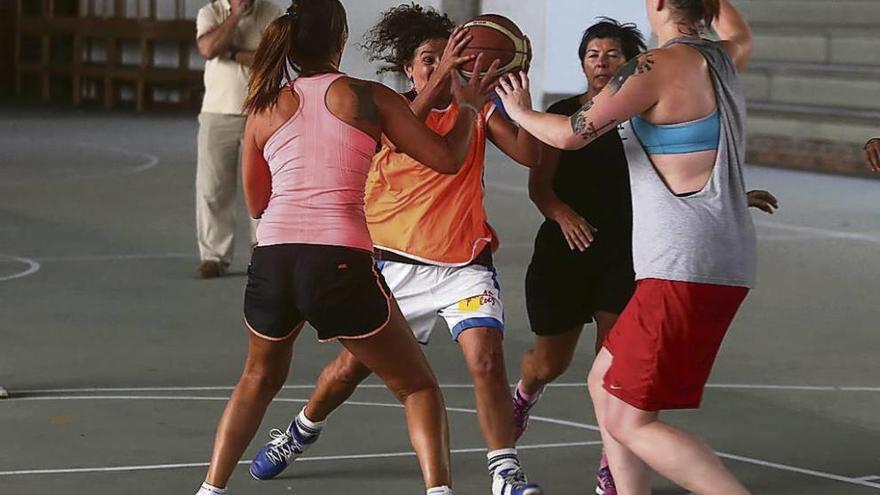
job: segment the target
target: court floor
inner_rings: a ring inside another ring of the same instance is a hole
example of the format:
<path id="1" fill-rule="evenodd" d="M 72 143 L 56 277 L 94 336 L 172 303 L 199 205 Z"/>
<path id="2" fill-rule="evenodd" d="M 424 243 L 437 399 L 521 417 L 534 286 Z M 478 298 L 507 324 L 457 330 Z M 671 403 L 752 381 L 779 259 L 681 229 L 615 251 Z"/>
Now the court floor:
<path id="1" fill-rule="evenodd" d="M 193 494 L 203 477 L 218 416 L 242 367 L 246 337 L 240 314 L 248 247 L 243 220 L 231 277 L 203 282 L 192 277 L 198 261 L 194 238 L 193 192 L 196 124 L 194 116 L 146 116 L 0 108 L 0 383 L 12 396 L 0 402 L 0 495 L 60 494 Z M 760 238 L 759 280 L 725 342 L 701 411 L 669 413 L 668 420 L 703 435 L 755 494 L 880 494 L 880 329 L 877 290 L 880 273 L 880 182 L 749 166 L 748 186 L 772 190 L 780 199 L 783 209 L 771 217 L 756 212 Z M 355 489 L 384 494 L 423 493 L 417 465 L 408 443 L 402 410 L 378 382 L 371 380 L 331 419 L 320 442 L 278 481 L 252 481 L 243 463 L 230 483 L 230 494 L 346 494 Z M 526 472 L 550 494 L 590 494 L 600 448 L 584 380 L 592 355 L 593 328 L 587 328 L 570 371 L 547 391 L 519 448 Z M 501 278 L 507 318 L 506 352 L 509 378 L 517 379 L 519 358 L 531 343 L 524 307 L 523 280 L 540 216 L 525 194 L 527 172 L 491 151 L 486 177 L 488 213 L 503 242 L 496 259 Z M 443 386 L 450 412 L 456 493 L 488 493 L 489 485 L 468 376 L 458 349 L 439 328 L 426 351 Z M 262 445 L 270 428 L 283 426 L 301 406 L 321 368 L 338 350 L 334 344 L 319 344 L 307 330 L 298 341 L 289 384 L 272 406 L 244 461 Z M 685 493 L 658 478 L 655 494 Z"/>

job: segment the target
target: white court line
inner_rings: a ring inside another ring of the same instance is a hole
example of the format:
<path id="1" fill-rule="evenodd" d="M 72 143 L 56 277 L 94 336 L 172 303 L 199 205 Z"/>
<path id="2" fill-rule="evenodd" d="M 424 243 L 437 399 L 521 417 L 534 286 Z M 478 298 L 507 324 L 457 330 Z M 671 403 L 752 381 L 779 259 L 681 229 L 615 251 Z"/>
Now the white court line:
<path id="1" fill-rule="evenodd" d="M 209 463 L 205 462 L 195 463 L 161 464 L 105 467 L 95 468 L 74 468 L 0 471 L 0 476 L 44 475 L 61 474 L 74 474 L 104 472 L 124 472 L 162 470 L 192 468 L 208 467 Z M 382 453 L 303 457 L 296 460 L 297 463 L 304 462 L 336 461 L 347 460 L 362 460 L 405 457 L 416 457 L 415 452 L 411 451 Z M 601 441 L 555 443 L 517 446 L 517 450 L 533 450 L 601 445 Z M 449 453 L 456 454 L 480 453 L 487 452 L 486 448 L 462 448 L 460 449 L 451 449 Z M 252 461 L 239 461 L 237 465 L 250 465 Z"/>
<path id="2" fill-rule="evenodd" d="M 880 483 L 875 483 L 858 478 L 850 477 L 752 458 L 728 453 L 716 452 L 720 457 L 741 462 L 777 470 L 796 473 L 829 480 L 867 487 L 880 489 Z M 67 396 L 65 397 L 27 397 L 3 401 L 7 404 L 24 401 L 75 400 L 158 400 L 165 401 L 182 400 L 205 401 L 227 401 L 228 397 L 170 396 Z M 593 431 L 599 430 L 596 426 L 590 424 L 537 416 L 531 416 L 532 421 L 545 422 Z M 347 401 L 345 405 L 357 405 L 403 409 L 401 404 L 380 403 Z M 106 467 L 104 468 L 68 468 L 67 472 L 96 472 L 93 470 L 117 470 L 121 468 Z M 307 399 L 275 398 L 276 402 L 306 403 Z M 56 474 L 59 470 L 25 470 L 32 474 Z M 463 408 L 446 408 L 450 411 L 476 414 L 476 410 Z M 13 476 L 9 473 L 24 473 L 25 469 L 15 471 L 0 471 L 0 476 Z M 150 469 L 171 469 L 175 466 L 186 467 L 191 465 L 161 465 L 173 467 L 155 467 Z M 69 469 L 91 469 L 91 471 L 69 471 Z M 198 464 L 194 467 L 201 467 L 206 464 Z"/>
<path id="3" fill-rule="evenodd" d="M 27 268 L 23 271 L 12 275 L 8 275 L 0 277 L 0 282 L 23 278 L 32 275 L 40 270 L 41 264 L 35 260 L 27 258 L 19 257 L 10 255 L 0 254 L 0 262 L 7 260 L 27 265 Z"/>
<path id="4" fill-rule="evenodd" d="M 204 391 L 223 391 L 232 390 L 234 386 L 192 386 L 190 387 L 149 387 L 85 388 L 37 389 L 12 390 L 15 395 L 28 394 L 100 393 L 127 392 L 181 392 Z M 880 392 L 880 387 L 842 386 L 779 385 L 765 384 L 710 384 L 705 387 L 715 389 L 793 391 L 846 392 Z M 578 382 L 564 383 L 549 383 L 546 388 L 586 388 L 586 384 Z M 441 388 L 448 389 L 473 389 L 473 384 L 461 383 L 463 384 L 440 384 Z M 314 384 L 300 384 L 298 385 L 287 385 L 282 388 L 288 390 L 310 390 L 314 388 Z M 385 389 L 386 385 L 369 383 L 359 385 L 358 389 Z"/>
<path id="5" fill-rule="evenodd" d="M 872 476 L 867 476 L 856 478 L 857 479 L 861 481 L 880 481 L 880 476 L 876 475 L 870 475 Z"/>
<path id="6" fill-rule="evenodd" d="M 817 237 L 823 237 L 827 238 L 862 241 L 874 243 L 880 243 L 880 235 L 874 235 L 865 233 L 841 231 L 812 227 L 794 225 L 775 222 L 771 222 L 764 220 L 756 220 L 755 223 L 760 226 L 780 230 L 805 234 Z"/>
<path id="7" fill-rule="evenodd" d="M 111 147 L 89 143 L 79 142 L 77 146 L 90 149 L 114 152 L 126 155 L 140 157 L 146 161 L 140 164 L 127 169 L 121 172 L 126 175 L 141 173 L 153 168 L 158 165 L 160 161 L 157 156 L 147 153 L 116 147 Z"/>
<path id="8" fill-rule="evenodd" d="M 107 255 L 68 256 L 48 257 L 39 257 L 34 259 L 44 263 L 51 262 L 92 262 L 115 261 L 140 260 L 177 259 L 181 259 L 198 258 L 198 255 L 193 253 L 161 253 L 159 254 L 129 254 Z"/>
<path id="9" fill-rule="evenodd" d="M 756 219 L 755 224 L 762 227 L 808 235 L 808 236 L 837 239 L 864 241 L 874 243 L 880 243 L 880 235 L 869 234 L 865 233 L 840 231 L 836 230 L 787 224 L 776 222 L 772 222 L 760 219 Z M 488 188 L 508 193 L 519 194 L 528 194 L 528 189 L 524 187 L 515 185 L 496 183 L 489 183 Z M 778 239 L 773 237 L 768 236 L 767 238 L 762 237 L 763 240 L 791 240 L 784 237 Z"/>

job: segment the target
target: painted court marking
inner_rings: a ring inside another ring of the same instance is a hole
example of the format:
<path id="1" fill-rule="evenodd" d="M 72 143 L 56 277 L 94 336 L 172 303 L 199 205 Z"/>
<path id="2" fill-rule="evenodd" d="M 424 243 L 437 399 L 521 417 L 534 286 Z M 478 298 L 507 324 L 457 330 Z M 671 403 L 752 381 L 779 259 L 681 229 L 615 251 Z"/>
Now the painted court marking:
<path id="1" fill-rule="evenodd" d="M 21 264 L 26 265 L 25 269 L 19 272 L 9 275 L 0 276 L 0 282 L 23 278 L 34 274 L 40 270 L 41 264 L 35 260 L 28 258 L 21 257 L 3 254 L 0 254 L 0 265 L 8 263 Z"/>
<path id="2" fill-rule="evenodd" d="M 787 224 L 779 222 L 772 222 L 759 218 L 755 220 L 755 225 L 766 228 L 778 230 L 792 234 L 797 234 L 800 236 L 788 235 L 782 235 L 760 236 L 761 240 L 793 240 L 802 238 L 798 236 L 808 237 L 860 241 L 880 244 L 880 235 L 866 233 L 841 231 L 836 230 Z M 522 186 L 497 183 L 490 183 L 487 187 L 501 192 L 515 194 L 528 194 L 528 189 Z"/>
<path id="3" fill-rule="evenodd" d="M 880 489 L 880 484 L 864 478 L 855 478 L 733 454 L 718 452 L 719 457 L 731 460 L 777 470 L 801 474 L 818 478 L 871 488 Z M 165 464 L 130 466 L 118 466 L 83 468 L 39 469 L 0 471 L 0 476 L 44 475 L 103 472 L 114 471 L 138 471 L 203 467 L 208 464 L 202 463 L 186 463 L 184 464 Z M 110 395 L 106 396 L 94 396 L 26 397 L 8 400 L 6 404 L 31 401 L 84 400 L 175 401 L 227 401 L 229 397 L 173 396 L 137 396 Z M 336 460 L 354 458 L 363 459 L 411 456 L 413 452 L 396 452 L 392 453 L 352 454 L 340 456 L 331 456 L 324 458 L 310 458 L 314 460 Z M 536 421 L 588 430 L 595 432 L 598 428 L 591 424 L 532 415 L 531 420 Z M 524 449 L 555 448 L 592 445 L 600 445 L 598 441 L 592 442 L 576 442 L 561 444 L 543 444 L 519 447 Z M 396 408 L 404 408 L 401 404 L 349 401 L 345 405 Z M 276 398 L 276 402 L 306 403 L 306 399 Z M 449 407 L 448 411 L 476 414 L 474 409 Z M 459 449 L 454 453 L 482 452 L 484 449 Z"/>
<path id="4" fill-rule="evenodd" d="M 48 394 L 99 393 L 140 392 L 181 392 L 210 391 L 231 391 L 234 386 L 191 386 L 187 387 L 128 387 L 92 388 L 29 389 L 15 390 L 12 392 L 17 395 Z M 861 392 L 875 393 L 880 392 L 880 387 L 860 386 L 823 386 L 799 385 L 747 384 L 711 384 L 706 384 L 706 388 L 723 389 L 760 390 L 776 391 Z M 546 388 L 585 388 L 587 384 L 578 382 L 549 383 Z M 449 389 L 473 389 L 473 384 L 463 383 L 461 384 L 443 384 L 440 388 Z M 314 384 L 300 384 L 298 385 L 287 385 L 282 388 L 288 390 L 310 390 L 314 388 Z M 368 383 L 357 386 L 360 389 L 386 389 L 385 384 Z"/>
<path id="5" fill-rule="evenodd" d="M 77 146 L 88 149 L 113 152 L 128 156 L 141 158 L 143 161 L 136 165 L 127 168 L 119 173 L 129 175 L 144 172 L 157 166 L 160 161 L 158 157 L 152 154 L 119 147 L 110 147 L 103 145 L 99 145 L 91 143 L 79 142 Z"/>

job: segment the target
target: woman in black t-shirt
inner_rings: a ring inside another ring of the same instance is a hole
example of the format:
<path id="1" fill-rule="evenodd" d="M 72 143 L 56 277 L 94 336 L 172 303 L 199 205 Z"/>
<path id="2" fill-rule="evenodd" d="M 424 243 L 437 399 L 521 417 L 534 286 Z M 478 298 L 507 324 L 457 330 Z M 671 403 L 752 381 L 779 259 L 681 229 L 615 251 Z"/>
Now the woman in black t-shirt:
<path id="1" fill-rule="evenodd" d="M 537 401 L 545 385 L 553 381 L 569 367 L 584 324 L 597 321 L 597 348 L 634 292 L 634 275 L 631 250 L 632 216 L 628 170 L 621 140 L 617 132 L 609 132 L 585 148 L 575 151 L 561 151 L 545 145 L 539 166 L 531 170 L 529 184 L 530 197 L 546 218 L 537 235 L 532 259 L 526 277 L 526 300 L 531 329 L 536 334 L 535 345 L 522 359 L 522 377 L 514 392 L 517 438 L 526 429 L 529 410 Z M 578 53 L 588 84 L 587 93 L 556 102 L 547 112 L 572 116 L 587 102 L 597 95 L 626 62 L 647 49 L 643 36 L 633 24 L 622 25 L 613 19 L 604 18 L 584 32 Z M 599 491 L 615 494 L 607 463 L 602 461 L 598 475 Z"/>

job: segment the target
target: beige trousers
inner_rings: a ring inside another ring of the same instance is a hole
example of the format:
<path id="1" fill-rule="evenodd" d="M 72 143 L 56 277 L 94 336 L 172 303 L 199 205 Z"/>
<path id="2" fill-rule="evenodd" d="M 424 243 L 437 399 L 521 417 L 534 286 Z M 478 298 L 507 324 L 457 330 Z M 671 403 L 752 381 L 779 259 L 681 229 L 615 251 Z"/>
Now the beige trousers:
<path id="1" fill-rule="evenodd" d="M 232 261 L 234 246 L 238 173 L 245 122 L 244 116 L 209 113 L 201 113 L 198 118 L 199 122 L 195 202 L 196 212 L 197 236 L 201 261 L 219 261 L 228 265 Z M 251 244 L 254 244 L 256 221 L 251 221 Z"/>

